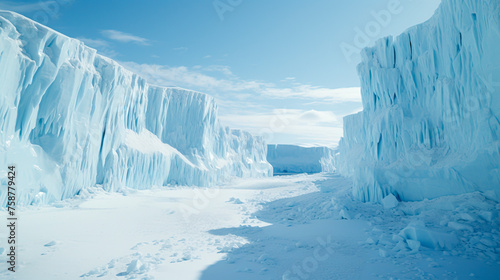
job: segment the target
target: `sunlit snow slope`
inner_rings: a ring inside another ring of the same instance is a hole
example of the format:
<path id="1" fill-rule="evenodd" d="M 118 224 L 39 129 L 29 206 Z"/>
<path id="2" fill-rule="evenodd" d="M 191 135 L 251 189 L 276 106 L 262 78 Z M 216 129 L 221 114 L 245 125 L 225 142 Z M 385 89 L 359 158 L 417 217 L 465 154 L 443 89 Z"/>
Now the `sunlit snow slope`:
<path id="1" fill-rule="evenodd" d="M 0 11 L 0 180 L 6 184 L 6 173 L 8 165 L 13 164 L 17 167 L 18 204 L 45 203 L 70 197 L 89 186 L 101 185 L 107 190 L 116 190 L 122 187 L 143 189 L 156 185 L 176 184 L 208 186 L 232 176 L 270 176 L 273 168 L 266 162 L 266 147 L 262 140 L 244 132 L 232 130 L 221 126 L 217 117 L 217 108 L 213 98 L 204 94 L 177 88 L 162 88 L 148 85 L 144 79 L 126 70 L 115 62 L 97 54 L 95 50 L 87 47 L 82 42 L 67 37 L 14 13 Z M 0 188 L 0 203 L 5 206 L 6 188 Z"/>
<path id="2" fill-rule="evenodd" d="M 495 191 L 498 197 L 500 186 L 500 32 L 500 0 L 444 0 L 435 15 L 428 21 L 412 28 L 396 38 L 386 38 L 378 41 L 374 47 L 365 49 L 362 54 L 363 60 L 358 69 L 362 83 L 362 95 L 364 110 L 356 115 L 347 116 L 344 120 L 344 137 L 341 141 L 337 167 L 342 174 L 352 176 L 355 182 L 354 195 L 362 201 L 379 201 L 390 192 L 403 200 L 417 200 L 473 191 Z"/>

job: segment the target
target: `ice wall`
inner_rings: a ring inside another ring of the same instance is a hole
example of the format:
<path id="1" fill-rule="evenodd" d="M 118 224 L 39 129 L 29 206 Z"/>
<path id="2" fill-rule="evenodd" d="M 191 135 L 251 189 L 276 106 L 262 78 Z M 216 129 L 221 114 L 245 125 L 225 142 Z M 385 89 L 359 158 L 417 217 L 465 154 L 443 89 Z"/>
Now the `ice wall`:
<path id="1" fill-rule="evenodd" d="M 115 190 L 126 187 L 141 189 L 170 184 L 209 186 L 233 176 L 272 176 L 272 168 L 266 160 L 266 146 L 260 138 L 255 138 L 245 132 L 232 130 L 221 126 L 217 117 L 217 108 L 213 98 L 201 93 L 175 88 L 161 88 L 147 84 L 144 79 L 128 71 L 110 59 L 101 56 L 81 42 L 67 37 L 15 13 L 0 11 L 0 182 L 7 183 L 6 172 L 9 165 L 14 164 L 17 168 L 18 204 L 46 203 L 71 197 L 87 187 L 100 185 L 107 190 Z M 6 205 L 6 188 L 0 188 L 0 204 Z"/>
<path id="2" fill-rule="evenodd" d="M 444 0 L 435 15 L 428 21 L 412 28 L 395 38 L 386 38 L 378 41 L 374 47 L 365 49 L 362 53 L 362 62 L 358 67 L 362 85 L 362 96 L 364 111 L 344 118 L 344 137 L 341 141 L 336 165 L 340 173 L 353 177 L 355 182 L 354 197 L 364 201 L 379 201 L 390 192 L 403 200 L 418 200 L 446 195 L 476 191 L 494 191 L 498 197 L 500 186 L 500 18 L 500 0 Z"/>
<path id="3" fill-rule="evenodd" d="M 267 160 L 273 167 L 274 174 L 312 173 L 316 173 L 325 172 L 329 173 L 334 172 L 333 162 L 334 150 L 326 147 L 304 147 L 292 145 L 268 145 Z"/>

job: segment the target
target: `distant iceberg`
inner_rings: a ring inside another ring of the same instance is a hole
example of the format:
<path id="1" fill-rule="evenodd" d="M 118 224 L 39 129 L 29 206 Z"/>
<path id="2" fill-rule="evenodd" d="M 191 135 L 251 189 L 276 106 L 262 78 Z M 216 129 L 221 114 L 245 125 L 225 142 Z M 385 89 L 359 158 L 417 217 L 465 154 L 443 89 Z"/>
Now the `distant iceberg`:
<path id="1" fill-rule="evenodd" d="M 280 145 L 274 144 L 268 146 L 267 160 L 273 167 L 274 174 L 285 174 L 308 173 L 321 173 L 319 172 L 331 173 L 335 171 L 334 164 L 334 150 L 327 147 L 304 147 L 293 145 Z"/>
<path id="2" fill-rule="evenodd" d="M 222 127 L 217 116 L 217 106 L 211 96 L 178 88 L 163 88 L 150 85 L 142 78 L 122 67 L 112 60 L 97 54 L 95 50 L 87 47 L 81 42 L 67 37 L 15 13 L 0 10 L 0 154 L 0 182 L 7 183 L 7 167 L 15 164 L 17 169 L 17 203 L 22 204 L 47 203 L 71 197 L 88 187 L 100 185 L 107 190 L 117 190 L 123 187 L 143 189 L 170 184 L 209 186 L 233 176 L 272 176 L 272 167 L 266 160 L 267 148 L 263 140 L 248 133 Z M 0 191 L 0 203 L 5 206 L 7 193 L 4 187 Z"/>
<path id="3" fill-rule="evenodd" d="M 340 142 L 336 166 L 340 173 L 352 177 L 355 183 L 354 194 L 357 199 L 364 201 L 380 201 L 391 192 L 401 200 L 418 200 L 474 191 L 493 192 L 499 197 L 500 185 L 500 52 L 500 0 L 443 0 L 435 15 L 428 21 L 412 28 L 395 38 L 390 37 L 378 41 L 374 47 L 365 49 L 362 54 L 362 62 L 358 67 L 362 85 L 363 112 L 344 118 L 344 137 Z"/>

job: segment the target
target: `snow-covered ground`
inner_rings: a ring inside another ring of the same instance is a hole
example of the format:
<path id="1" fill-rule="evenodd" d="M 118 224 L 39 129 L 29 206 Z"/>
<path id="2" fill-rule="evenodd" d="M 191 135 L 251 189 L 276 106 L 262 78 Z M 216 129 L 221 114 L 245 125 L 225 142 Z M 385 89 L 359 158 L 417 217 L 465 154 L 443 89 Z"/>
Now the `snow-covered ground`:
<path id="1" fill-rule="evenodd" d="M 129 190 L 124 193 L 108 193 L 96 188 L 84 193 L 78 197 L 49 206 L 25 208 L 19 211 L 19 242 L 17 279 L 172 279 L 176 280 L 203 279 L 443 279 L 498 279 L 500 264 L 499 203 L 488 198 L 488 194 L 474 193 L 415 202 L 399 202 L 387 199 L 381 204 L 356 202 L 352 198 L 350 180 L 336 175 L 314 174 L 255 179 L 239 179 L 219 188 L 199 189 L 180 187 L 145 190 Z M 6 268 L 6 264 L 2 261 L 0 279 L 12 279 Z"/>

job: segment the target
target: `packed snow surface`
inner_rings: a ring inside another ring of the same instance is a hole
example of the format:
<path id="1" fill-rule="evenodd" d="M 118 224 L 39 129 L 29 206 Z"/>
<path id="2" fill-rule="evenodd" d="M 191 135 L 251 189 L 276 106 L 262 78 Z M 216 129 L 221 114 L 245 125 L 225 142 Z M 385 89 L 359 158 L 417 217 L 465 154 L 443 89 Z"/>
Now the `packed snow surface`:
<path id="1" fill-rule="evenodd" d="M 334 150 L 326 147 L 306 147 L 291 145 L 279 145 L 275 144 L 273 145 L 268 145 L 267 160 L 273 167 L 274 174 L 312 173 L 329 172 L 334 172 L 333 162 Z"/>
<path id="2" fill-rule="evenodd" d="M 363 201 L 380 201 L 391 192 L 400 200 L 409 201 L 477 191 L 493 191 L 500 198 L 500 56 L 498 51 L 500 43 L 500 0 L 444 0 L 432 18 L 423 24 L 411 28 L 396 38 L 389 37 L 378 41 L 374 47 L 365 49 L 362 53 L 362 62 L 358 67 L 362 85 L 363 112 L 344 118 L 344 137 L 341 141 L 336 166 L 340 173 L 354 178 L 354 197 Z"/>
<path id="3" fill-rule="evenodd" d="M 196 280 L 315 279 L 319 280 L 340 279 L 497 279 L 500 271 L 500 236 L 499 203 L 479 192 L 444 197 L 417 202 L 402 202 L 391 208 L 384 208 L 381 204 L 360 202 L 354 199 L 351 192 L 351 180 L 335 175 L 323 174 L 282 176 L 268 178 L 238 179 L 219 187 L 205 188 L 175 187 L 144 190 L 124 189 L 119 193 L 108 193 L 97 187 L 84 190 L 77 196 L 50 206 L 28 206 L 18 210 L 19 222 L 17 280 L 45 279 L 56 280 L 81 279 L 149 279 Z M 12 279 L 6 261 L 0 263 L 0 279 Z M 0 257 L 6 257 L 6 242 L 0 242 Z"/>
<path id="4" fill-rule="evenodd" d="M 272 176 L 272 168 L 266 161 L 266 146 L 263 141 L 245 132 L 228 129 L 219 123 L 214 99 L 208 95 L 178 88 L 163 88 L 150 85 L 142 78 L 126 70 L 115 62 L 97 54 L 95 50 L 87 47 L 82 42 L 67 37 L 15 13 L 0 11 L 0 155 L 0 181 L 5 184 L 8 165 L 15 165 L 17 169 L 18 190 L 17 203 L 22 205 L 52 202 L 71 197 L 88 187 L 100 185 L 107 190 L 115 190 L 126 187 L 141 189 L 170 184 L 209 186 L 233 176 Z M 5 205 L 7 192 L 4 187 L 0 191 L 0 205 Z"/>

